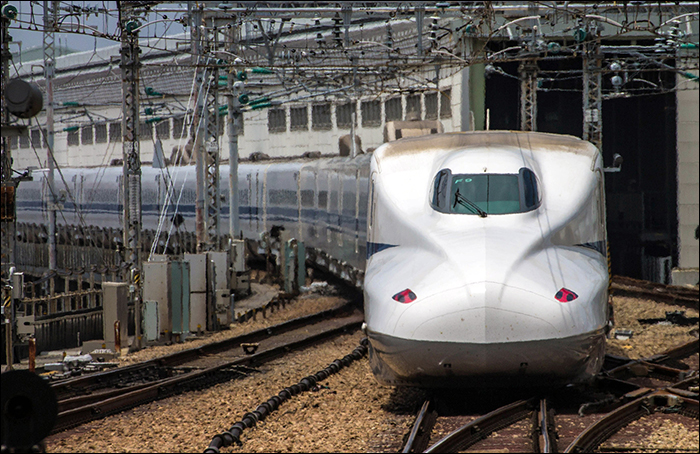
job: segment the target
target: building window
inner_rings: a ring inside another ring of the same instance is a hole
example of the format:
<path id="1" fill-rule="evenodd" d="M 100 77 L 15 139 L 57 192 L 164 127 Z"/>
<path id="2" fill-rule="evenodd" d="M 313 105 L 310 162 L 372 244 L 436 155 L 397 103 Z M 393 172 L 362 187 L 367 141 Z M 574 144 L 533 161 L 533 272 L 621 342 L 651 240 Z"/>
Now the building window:
<path id="1" fill-rule="evenodd" d="M 9 140 L 10 145 L 10 149 L 17 149 L 18 145 L 18 137 L 16 136 L 11 136 Z"/>
<path id="2" fill-rule="evenodd" d="M 138 140 L 152 140 L 153 138 L 153 131 L 152 124 L 143 122 L 140 122 L 139 129 L 139 133 Z"/>
<path id="3" fill-rule="evenodd" d="M 79 129 L 74 130 L 68 131 L 67 139 L 67 143 L 70 147 L 71 146 L 79 145 L 80 141 L 80 133 Z"/>
<path id="4" fill-rule="evenodd" d="M 43 148 L 41 138 L 41 130 L 37 129 L 32 129 L 31 132 L 31 143 L 33 148 Z"/>
<path id="5" fill-rule="evenodd" d="M 424 96 L 425 110 L 425 120 L 437 120 L 438 116 L 438 100 L 437 93 L 429 93 Z"/>
<path id="6" fill-rule="evenodd" d="M 185 126 L 185 119 L 184 115 L 179 117 L 173 117 L 173 139 L 178 139 L 178 140 L 182 138 L 187 137 L 187 134 Z"/>
<path id="7" fill-rule="evenodd" d="M 402 98 L 400 97 L 389 98 L 385 103 L 385 122 L 396 121 L 400 121 L 402 118 Z"/>
<path id="8" fill-rule="evenodd" d="M 308 130 L 308 111 L 306 106 L 301 107 L 296 107 L 290 108 L 290 130 L 294 131 L 301 130 Z"/>
<path id="9" fill-rule="evenodd" d="M 88 145 L 93 144 L 93 129 L 92 125 L 88 125 L 90 126 L 83 126 L 81 129 L 81 141 L 83 145 Z"/>
<path id="10" fill-rule="evenodd" d="M 351 128 L 353 123 L 353 119 L 356 109 L 356 103 L 352 102 L 342 104 L 336 106 L 336 115 L 337 127 L 347 129 Z"/>
<path id="11" fill-rule="evenodd" d="M 156 134 L 158 139 L 165 140 L 170 138 L 170 119 L 166 119 L 161 121 L 156 124 Z"/>
<path id="12" fill-rule="evenodd" d="M 332 129 L 331 111 L 331 107 L 329 103 L 325 103 L 321 104 L 314 104 L 312 107 L 312 129 L 317 130 L 327 130 Z"/>
<path id="13" fill-rule="evenodd" d="M 406 120 L 422 120 L 421 103 L 421 98 L 420 94 L 415 94 L 407 96 L 406 101 Z"/>
<path id="14" fill-rule="evenodd" d="M 270 109 L 268 112 L 268 128 L 269 132 L 286 132 L 286 111 L 282 108 L 277 109 Z"/>
<path id="15" fill-rule="evenodd" d="M 451 89 L 448 89 L 441 91 L 440 102 L 440 118 L 451 118 L 452 116 L 451 93 Z"/>
<path id="16" fill-rule="evenodd" d="M 361 106 L 362 122 L 362 127 L 376 127 L 381 125 L 381 104 L 379 100 L 375 101 L 363 101 Z"/>
<path id="17" fill-rule="evenodd" d="M 121 122 L 113 122 L 109 124 L 109 141 L 112 142 L 120 142 L 122 139 L 122 137 Z"/>
<path id="18" fill-rule="evenodd" d="M 106 143 L 107 141 L 107 126 L 104 122 L 100 124 L 96 124 L 95 127 L 95 142 L 98 143 Z"/>

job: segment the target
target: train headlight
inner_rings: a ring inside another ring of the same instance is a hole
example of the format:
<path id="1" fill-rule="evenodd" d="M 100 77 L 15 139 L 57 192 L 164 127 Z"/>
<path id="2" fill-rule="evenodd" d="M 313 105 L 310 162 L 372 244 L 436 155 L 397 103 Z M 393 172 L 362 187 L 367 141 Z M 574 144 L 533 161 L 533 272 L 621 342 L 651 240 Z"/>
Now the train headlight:
<path id="1" fill-rule="evenodd" d="M 570 290 L 565 288 L 561 288 L 555 295 L 555 299 L 561 302 L 570 302 L 578 298 L 578 295 L 574 292 Z"/>
<path id="2" fill-rule="evenodd" d="M 395 300 L 401 303 L 410 303 L 414 301 L 417 297 L 414 292 L 413 293 L 410 289 L 406 289 L 400 292 L 399 292 L 392 297 Z"/>

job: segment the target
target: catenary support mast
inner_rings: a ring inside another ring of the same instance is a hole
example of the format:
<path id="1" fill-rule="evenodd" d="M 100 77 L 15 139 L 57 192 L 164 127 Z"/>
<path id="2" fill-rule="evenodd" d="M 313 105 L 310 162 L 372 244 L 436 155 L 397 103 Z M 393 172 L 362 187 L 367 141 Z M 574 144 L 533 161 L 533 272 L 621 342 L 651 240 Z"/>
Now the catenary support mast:
<path id="1" fill-rule="evenodd" d="M 122 104 L 123 116 L 122 120 L 123 156 L 123 200 L 124 212 L 123 221 L 124 243 L 124 261 L 129 272 L 128 279 L 135 312 L 135 337 L 133 346 L 137 349 L 141 347 L 141 231 L 142 227 L 141 208 L 141 163 L 139 141 L 139 86 L 140 52 L 137 30 L 139 23 L 133 16 L 133 11 L 128 2 L 122 2 L 120 10 L 121 38 L 121 59 L 120 66 L 122 77 Z"/>

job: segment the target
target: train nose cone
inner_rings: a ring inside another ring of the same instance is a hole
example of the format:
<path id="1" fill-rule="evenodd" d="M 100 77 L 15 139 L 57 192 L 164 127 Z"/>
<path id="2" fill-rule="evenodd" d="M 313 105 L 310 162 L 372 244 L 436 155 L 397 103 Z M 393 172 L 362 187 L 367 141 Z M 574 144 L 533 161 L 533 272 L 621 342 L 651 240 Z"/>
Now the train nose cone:
<path id="1" fill-rule="evenodd" d="M 420 304 L 415 304 L 398 317 L 395 334 L 400 337 L 451 342 L 487 343 L 492 342 L 514 342 L 562 335 L 557 314 L 547 314 L 550 303 L 541 297 L 519 289 L 510 288 L 501 284 L 482 281 L 472 283 L 424 297 Z"/>

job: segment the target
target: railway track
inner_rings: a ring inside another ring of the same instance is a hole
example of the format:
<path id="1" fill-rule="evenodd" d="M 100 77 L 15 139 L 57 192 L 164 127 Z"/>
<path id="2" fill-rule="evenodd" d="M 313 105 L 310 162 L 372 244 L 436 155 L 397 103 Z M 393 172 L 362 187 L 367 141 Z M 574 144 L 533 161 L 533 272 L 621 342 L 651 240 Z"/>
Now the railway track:
<path id="1" fill-rule="evenodd" d="M 617 296 L 624 296 L 640 298 L 646 298 L 682 306 L 693 309 L 698 310 L 700 306 L 700 299 L 698 287 L 691 288 L 661 284 L 622 276 L 613 276 L 611 288 L 612 295 Z"/>
<path id="2" fill-rule="evenodd" d="M 697 426 L 698 412 L 698 340 L 694 340 L 655 356 L 634 361 L 618 357 L 608 357 L 604 371 L 600 374 L 593 387 L 586 389 L 564 389 L 551 392 L 539 390 L 510 395 L 436 393 L 425 400 L 403 445 L 402 452 L 590 452 L 605 443 L 611 443 L 613 447 L 638 445 L 639 429 L 630 429 L 630 425 L 635 423 L 644 425 L 644 420 L 665 420 Z"/>
<path id="3" fill-rule="evenodd" d="M 180 352 L 135 365 L 54 383 L 52 387 L 57 395 L 59 412 L 54 433 L 149 402 L 190 390 L 200 389 L 254 372 L 256 366 L 283 355 L 292 350 L 303 348 L 359 327 L 363 320 L 363 314 L 351 302 L 338 309 L 324 311 L 220 342 Z"/>

